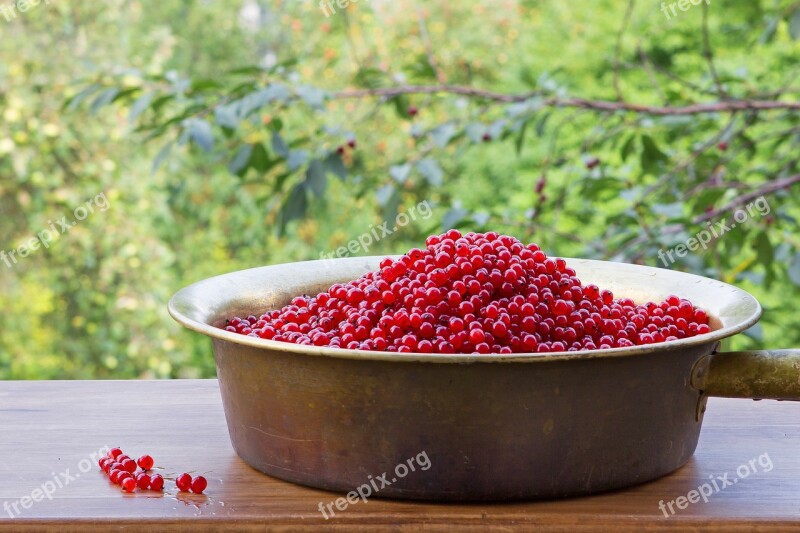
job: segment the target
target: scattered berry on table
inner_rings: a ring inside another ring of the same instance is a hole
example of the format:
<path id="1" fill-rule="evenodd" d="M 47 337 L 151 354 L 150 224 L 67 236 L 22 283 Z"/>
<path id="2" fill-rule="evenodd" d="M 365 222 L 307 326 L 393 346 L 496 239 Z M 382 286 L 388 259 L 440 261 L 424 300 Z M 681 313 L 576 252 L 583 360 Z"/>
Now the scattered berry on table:
<path id="1" fill-rule="evenodd" d="M 142 469 L 146 471 L 152 469 L 154 462 L 153 458 L 149 455 L 142 455 L 137 461 L 138 466 Z"/>
<path id="2" fill-rule="evenodd" d="M 184 473 L 176 478 L 176 485 L 178 489 L 182 492 L 187 492 L 190 490 L 192 482 L 192 477 L 188 473 Z"/>
<path id="3" fill-rule="evenodd" d="M 130 493 L 134 492 L 135 489 L 137 485 L 135 480 L 131 477 L 125 479 L 122 483 L 123 490 Z"/>
<path id="4" fill-rule="evenodd" d="M 202 476 L 197 476 L 192 480 L 191 484 L 191 488 L 192 492 L 199 494 L 203 493 L 206 488 L 208 484 L 206 479 Z"/>
<path id="5" fill-rule="evenodd" d="M 164 484 L 164 480 L 162 476 L 158 474 L 153 474 L 150 479 L 150 489 L 156 491 L 162 491 Z"/>

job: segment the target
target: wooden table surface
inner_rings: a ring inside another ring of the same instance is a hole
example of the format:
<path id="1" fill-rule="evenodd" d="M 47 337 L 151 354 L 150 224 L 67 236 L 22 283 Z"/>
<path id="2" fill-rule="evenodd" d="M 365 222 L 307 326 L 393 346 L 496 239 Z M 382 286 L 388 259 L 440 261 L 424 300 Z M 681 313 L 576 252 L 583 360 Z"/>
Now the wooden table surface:
<path id="1" fill-rule="evenodd" d="M 146 531 L 231 529 L 236 531 L 293 530 L 374 530 L 381 527 L 394 530 L 546 530 L 645 531 L 661 529 L 731 531 L 800 531 L 800 403 L 712 399 L 709 403 L 698 450 L 687 466 L 665 478 L 623 491 L 557 501 L 497 504 L 435 504 L 371 499 L 353 504 L 326 520 L 319 511 L 319 502 L 330 503 L 343 494 L 310 489 L 274 479 L 255 471 L 238 458 L 230 445 L 216 380 L 177 380 L 167 381 L 0 382 L 0 531 L 92 531 L 127 528 Z M 165 493 L 124 494 L 92 463 L 86 471 L 90 456 L 102 447 L 119 445 L 130 455 L 152 454 L 166 478 L 185 471 L 205 474 L 210 482 L 205 495 L 179 495 L 168 480 Z M 732 484 L 710 494 L 707 503 L 676 500 L 715 478 L 726 477 Z M 674 499 L 672 515 L 666 506 Z M 658 507 L 663 499 L 666 512 Z"/>

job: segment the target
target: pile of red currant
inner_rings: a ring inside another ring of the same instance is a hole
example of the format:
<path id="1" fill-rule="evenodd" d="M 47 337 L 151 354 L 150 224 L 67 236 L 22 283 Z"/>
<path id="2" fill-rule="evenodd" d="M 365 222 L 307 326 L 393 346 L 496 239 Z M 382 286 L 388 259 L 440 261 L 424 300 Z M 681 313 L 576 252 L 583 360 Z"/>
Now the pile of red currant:
<path id="1" fill-rule="evenodd" d="M 135 461 L 127 455 L 119 448 L 114 448 L 98 461 L 99 467 L 108 475 L 112 483 L 120 485 L 124 491 L 131 493 L 137 489 L 159 491 L 163 490 L 164 484 L 164 478 L 159 474 L 149 473 L 154 465 L 154 459 L 149 455 L 144 455 Z M 207 486 L 207 481 L 202 475 L 192 478 L 189 474 L 184 473 L 176 479 L 176 486 L 181 492 L 191 491 L 199 494 L 203 492 Z"/>
<path id="2" fill-rule="evenodd" d="M 443 234 L 427 237 L 425 249 L 413 249 L 397 260 L 385 258 L 378 269 L 350 282 L 335 285 L 315 296 L 298 296 L 283 308 L 266 312 L 259 317 L 233 318 L 226 323 L 225 329 L 236 333 L 295 344 L 390 352 L 499 354 L 593 350 L 652 344 L 709 333 L 707 312 L 676 296 L 668 296 L 663 302 L 638 304 L 627 298 L 614 299 L 613 293 L 591 284 L 584 285 L 563 259 L 549 257 L 535 244 L 524 245 L 516 238 L 495 233 L 467 233 L 451 230 Z"/>

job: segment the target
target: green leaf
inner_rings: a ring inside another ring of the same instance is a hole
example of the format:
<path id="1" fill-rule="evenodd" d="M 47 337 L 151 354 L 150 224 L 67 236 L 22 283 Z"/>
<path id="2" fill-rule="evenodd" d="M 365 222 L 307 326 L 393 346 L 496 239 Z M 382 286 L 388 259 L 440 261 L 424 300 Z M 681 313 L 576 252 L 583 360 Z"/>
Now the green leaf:
<path id="1" fill-rule="evenodd" d="M 164 94 L 155 99 L 151 107 L 154 111 L 158 111 L 170 101 L 175 99 L 175 95 L 171 94 Z"/>
<path id="2" fill-rule="evenodd" d="M 418 171 L 428 182 L 430 184 L 437 187 L 443 185 L 443 172 L 438 163 L 433 158 L 426 157 L 417 162 L 416 167 Z"/>
<path id="3" fill-rule="evenodd" d="M 119 93 L 120 89 L 115 87 L 111 87 L 106 89 L 99 94 L 92 103 L 90 107 L 90 113 L 94 114 L 102 107 L 112 102 Z"/>
<path id="4" fill-rule="evenodd" d="M 489 213 L 485 212 L 477 212 L 472 214 L 472 219 L 477 225 L 482 227 L 486 225 L 489 221 L 491 217 Z"/>
<path id="5" fill-rule="evenodd" d="M 279 131 L 274 131 L 272 135 L 271 142 L 272 148 L 276 155 L 283 158 L 287 158 L 289 156 L 290 150 L 288 146 L 284 140 L 278 132 Z"/>
<path id="6" fill-rule="evenodd" d="M 724 195 L 729 190 L 726 188 L 719 187 L 715 188 L 704 189 L 702 192 L 693 196 L 690 200 L 694 212 L 701 213 L 705 211 L 709 207 L 713 207 Z"/>
<path id="7" fill-rule="evenodd" d="M 484 133 L 487 133 L 487 128 L 484 124 L 480 123 L 472 123 L 467 126 L 466 131 L 467 137 L 474 143 L 479 143 L 483 142 L 483 137 Z"/>
<path id="8" fill-rule="evenodd" d="M 100 89 L 102 86 L 96 83 L 93 83 L 66 100 L 61 108 L 65 108 L 70 111 L 74 110 L 78 107 L 90 96 Z"/>
<path id="9" fill-rule="evenodd" d="M 338 154 L 334 152 L 329 154 L 325 161 L 325 167 L 327 171 L 332 173 L 337 176 L 340 180 L 344 181 L 346 179 L 348 172 L 341 158 Z"/>
<path id="10" fill-rule="evenodd" d="M 137 99 L 132 105 L 129 112 L 128 119 L 129 124 L 133 124 L 142 113 L 148 108 L 153 99 L 155 94 L 151 91 L 144 94 Z"/>
<path id="11" fill-rule="evenodd" d="M 634 145 L 636 138 L 636 134 L 631 134 L 627 139 L 622 146 L 620 150 L 620 156 L 622 161 L 626 161 L 629 156 L 634 150 Z"/>
<path id="12" fill-rule="evenodd" d="M 744 331 L 743 334 L 748 337 L 758 342 L 763 343 L 764 339 L 764 334 L 762 325 L 758 323 Z"/>
<path id="13" fill-rule="evenodd" d="M 305 186 L 301 183 L 295 185 L 292 189 L 288 197 L 281 210 L 281 221 L 280 228 L 282 233 L 284 232 L 287 224 L 294 220 L 302 219 L 306 215 L 308 202 Z"/>
<path id="14" fill-rule="evenodd" d="M 253 150 L 253 144 L 246 144 L 241 146 L 234 157 L 228 165 L 229 172 L 240 177 L 244 176 L 248 168 Z"/>
<path id="15" fill-rule="evenodd" d="M 376 200 L 381 206 L 385 206 L 396 192 L 396 188 L 394 184 L 390 183 L 379 188 L 376 192 Z"/>
<path id="16" fill-rule="evenodd" d="M 261 74 L 265 72 L 264 68 L 260 66 L 245 66 L 228 70 L 227 73 L 235 75 L 254 75 Z"/>
<path id="17" fill-rule="evenodd" d="M 768 266 L 774 261 L 774 252 L 773 247 L 766 232 L 761 232 L 756 239 L 755 246 L 758 257 L 758 263 Z"/>
<path id="18" fill-rule="evenodd" d="M 517 134 L 515 139 L 515 143 L 516 155 L 520 155 L 524 143 L 524 139 L 528 124 L 528 121 L 525 121 Z"/>
<path id="19" fill-rule="evenodd" d="M 399 95 L 391 98 L 389 100 L 393 105 L 398 116 L 402 118 L 411 118 L 408 111 L 410 107 L 410 102 L 407 96 L 403 95 Z"/>
<path id="20" fill-rule="evenodd" d="M 652 212 L 667 218 L 669 220 L 679 219 L 683 218 L 683 202 L 674 202 L 676 203 L 662 204 L 654 204 L 650 207 Z"/>
<path id="21" fill-rule="evenodd" d="M 412 169 L 412 165 L 409 163 L 401 165 L 394 165 L 390 167 L 389 172 L 390 176 L 395 179 L 399 183 L 405 183 Z"/>
<path id="22" fill-rule="evenodd" d="M 216 123 L 221 126 L 229 129 L 234 130 L 238 127 L 240 121 L 235 109 L 235 106 L 225 105 L 220 105 L 215 108 L 214 114 Z"/>
<path id="23" fill-rule="evenodd" d="M 641 139 L 642 143 L 641 165 L 644 172 L 653 174 L 657 174 L 659 164 L 667 160 L 667 156 L 659 149 L 653 138 L 648 135 L 643 135 Z"/>
<path id="24" fill-rule="evenodd" d="M 199 92 L 210 89 L 217 89 L 223 86 L 217 81 L 212 79 L 199 79 L 191 81 L 191 90 L 195 92 Z"/>
<path id="25" fill-rule="evenodd" d="M 263 174 L 273 166 L 274 162 L 270 160 L 270 157 L 266 149 L 262 143 L 255 143 L 252 148 L 252 152 L 250 157 L 248 166 L 253 168 Z"/>
<path id="26" fill-rule="evenodd" d="M 154 159 L 152 167 L 152 172 L 156 172 L 158 169 L 168 157 L 171 151 L 175 141 L 171 141 L 164 146 L 163 146 Z"/>
<path id="27" fill-rule="evenodd" d="M 355 84 L 361 87 L 374 89 L 382 86 L 386 75 L 382 70 L 372 67 L 361 67 L 355 76 Z"/>
<path id="28" fill-rule="evenodd" d="M 322 162 L 316 159 L 311 161 L 307 169 L 305 183 L 306 187 L 317 197 L 323 197 L 327 184 L 327 179 Z"/>
<path id="29" fill-rule="evenodd" d="M 274 101 L 285 102 L 291 97 L 289 90 L 282 84 L 274 83 L 265 88 L 257 90 L 248 94 L 236 102 L 238 109 L 238 115 L 243 118 L 248 116 L 265 105 Z"/>
<path id="30" fill-rule="evenodd" d="M 451 123 L 445 123 L 433 129 L 430 134 L 432 139 L 438 146 L 443 148 L 447 146 L 451 140 L 456 134 L 456 126 Z"/>
<path id="31" fill-rule="evenodd" d="M 291 150 L 287 158 L 287 166 L 290 171 L 296 170 L 305 164 L 308 159 L 308 153 L 304 150 Z"/>
<path id="32" fill-rule="evenodd" d="M 444 216 L 442 220 L 442 228 L 445 230 L 452 229 L 460 222 L 469 215 L 469 211 L 463 208 L 459 207 L 455 207 L 447 212 Z"/>
<path id="33" fill-rule="evenodd" d="M 320 89 L 310 86 L 298 86 L 295 91 L 306 104 L 315 109 L 323 109 L 325 100 L 327 97 L 327 93 Z"/>
<path id="34" fill-rule="evenodd" d="M 793 257 L 789 265 L 788 272 L 789 277 L 792 282 L 796 285 L 800 287 L 800 252 L 797 252 Z"/>
<path id="35" fill-rule="evenodd" d="M 546 126 L 548 121 L 552 114 L 553 113 L 547 112 L 542 115 L 539 119 L 536 124 L 535 130 L 538 137 L 543 137 L 546 131 Z"/>
<path id="36" fill-rule="evenodd" d="M 794 10 L 794 11 L 789 19 L 789 30 L 791 37 L 795 40 L 800 39 L 800 8 Z"/>
<path id="37" fill-rule="evenodd" d="M 779 21 L 778 17 L 767 17 L 767 23 L 763 31 L 758 40 L 759 44 L 765 44 L 772 40 L 775 36 Z"/>
<path id="38" fill-rule="evenodd" d="M 206 120 L 197 118 L 189 120 L 188 131 L 191 138 L 200 148 L 209 153 L 213 148 L 214 138 L 212 129 L 210 125 Z"/>

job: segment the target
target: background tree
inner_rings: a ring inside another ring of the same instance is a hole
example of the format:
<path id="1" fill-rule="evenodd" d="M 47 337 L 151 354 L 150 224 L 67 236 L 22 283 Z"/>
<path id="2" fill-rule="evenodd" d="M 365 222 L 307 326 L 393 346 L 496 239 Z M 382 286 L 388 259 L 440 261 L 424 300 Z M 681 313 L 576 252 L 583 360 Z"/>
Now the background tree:
<path id="1" fill-rule="evenodd" d="M 214 373 L 208 345 L 171 325 L 163 306 L 178 287 L 211 274 L 268 263 L 317 258 L 422 200 L 433 204 L 435 216 L 385 238 L 370 253 L 397 253 L 431 232 L 451 227 L 503 231 L 540 244 L 551 253 L 664 266 L 658 255 L 713 224 L 728 223 L 737 209 L 763 196 L 770 213 L 757 212 L 702 250 L 667 265 L 740 285 L 766 303 L 765 322 L 734 341 L 736 346 L 788 346 L 800 340 L 792 312 L 800 283 L 800 243 L 797 224 L 798 93 L 800 8 L 795 2 L 763 0 L 719 6 L 702 3 L 667 19 L 657 6 L 607 1 L 383 2 L 358 3 L 327 17 L 312 3 L 246 1 L 232 8 L 196 2 L 117 1 L 104 4 L 43 7 L 11 22 L 1 46 L 8 61 L 0 86 L 5 121 L 0 126 L 0 174 L 1 235 L 10 248 L 99 191 L 107 191 L 113 207 L 86 221 L 53 246 L 12 269 L 0 268 L 4 326 L 0 331 L 0 375 L 15 377 L 197 376 Z"/>

